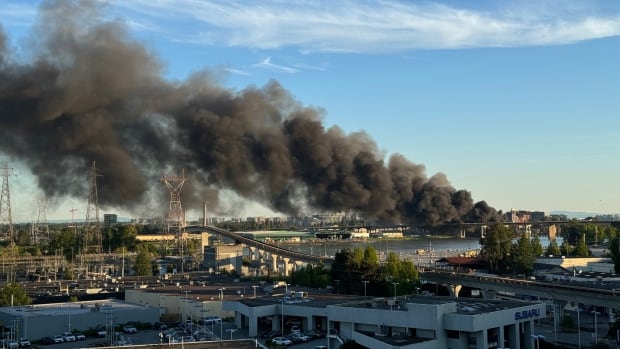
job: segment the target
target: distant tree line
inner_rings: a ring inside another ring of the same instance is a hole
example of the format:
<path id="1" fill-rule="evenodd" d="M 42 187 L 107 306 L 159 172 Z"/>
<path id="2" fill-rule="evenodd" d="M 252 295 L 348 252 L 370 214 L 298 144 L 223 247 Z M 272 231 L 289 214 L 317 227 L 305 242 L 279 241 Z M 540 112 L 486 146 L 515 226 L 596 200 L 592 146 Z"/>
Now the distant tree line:
<path id="1" fill-rule="evenodd" d="M 529 238 L 527 234 L 522 234 L 518 236 L 513 228 L 498 222 L 487 229 L 485 237 L 480 239 L 481 248 L 481 256 L 487 263 L 489 272 L 500 274 L 519 274 L 532 275 L 536 257 L 545 255 L 581 257 L 588 257 L 592 255 L 588 247 L 608 240 L 609 244 L 608 254 L 614 262 L 616 272 L 620 272 L 620 251 L 618 243 L 619 226 L 613 224 L 604 228 L 591 223 L 573 222 L 562 228 L 563 242 L 560 246 L 554 238 L 544 250 L 538 237 Z"/>
<path id="2" fill-rule="evenodd" d="M 372 296 L 394 296 L 394 289 L 398 295 L 414 293 L 420 286 L 418 270 L 412 261 L 399 258 L 396 253 L 388 253 L 385 263 L 380 264 L 376 249 L 370 245 L 365 248 L 357 247 L 353 249 L 344 249 L 336 253 L 330 270 L 326 269 L 321 266 L 315 267 L 309 265 L 293 274 L 292 280 L 295 284 L 312 287 L 324 287 L 331 285 L 336 293 L 365 295 Z"/>

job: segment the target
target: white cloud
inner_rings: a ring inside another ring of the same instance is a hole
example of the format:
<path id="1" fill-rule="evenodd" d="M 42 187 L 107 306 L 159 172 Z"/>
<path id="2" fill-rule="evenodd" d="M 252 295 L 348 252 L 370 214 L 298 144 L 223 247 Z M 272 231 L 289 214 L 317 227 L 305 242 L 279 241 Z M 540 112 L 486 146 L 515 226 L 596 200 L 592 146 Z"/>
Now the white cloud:
<path id="1" fill-rule="evenodd" d="M 292 74 L 298 72 L 298 70 L 294 68 L 284 66 L 275 64 L 271 62 L 271 58 L 269 57 L 258 63 L 253 64 L 254 67 L 261 68 L 267 70 L 275 71 Z"/>
<path id="2" fill-rule="evenodd" d="M 620 13 L 597 8 L 593 2 L 582 3 L 577 0 L 562 2 L 537 2 L 536 6 L 510 3 L 515 7 L 481 9 L 459 8 L 439 3 L 415 3 L 403 1 L 284 1 L 274 0 L 262 2 L 190 0 L 177 1 L 169 0 L 136 0 L 129 2 L 117 2 L 118 7 L 129 9 L 131 15 L 157 17 L 171 21 L 169 31 L 179 28 L 177 39 L 212 45 L 223 45 L 267 49 L 293 46 L 304 52 L 349 52 L 372 53 L 400 52 L 415 49 L 453 49 L 473 47 L 519 46 L 568 44 L 579 41 L 620 35 Z M 505 2 L 496 5 L 509 4 Z"/>
<path id="3" fill-rule="evenodd" d="M 251 76 L 252 74 L 242 70 L 227 67 L 223 69 L 228 73 L 232 74 L 244 76 Z"/>
<path id="4" fill-rule="evenodd" d="M 8 3 L 0 5 L 0 24 L 7 26 L 27 26 L 31 25 L 36 17 L 36 13 L 37 9 L 33 4 L 21 3 Z"/>

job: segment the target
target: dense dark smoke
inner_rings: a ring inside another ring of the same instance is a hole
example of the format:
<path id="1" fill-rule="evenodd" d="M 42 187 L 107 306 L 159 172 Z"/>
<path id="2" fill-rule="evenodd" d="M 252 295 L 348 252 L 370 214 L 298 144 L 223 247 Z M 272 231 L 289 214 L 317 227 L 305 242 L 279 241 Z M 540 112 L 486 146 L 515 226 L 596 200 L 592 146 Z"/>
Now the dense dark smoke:
<path id="1" fill-rule="evenodd" d="M 260 202 L 277 211 L 292 214 L 308 208 L 328 211 L 356 211 L 367 217 L 410 223 L 430 223 L 490 220 L 496 212 L 483 202 L 474 204 L 469 192 L 453 189 L 442 173 L 426 178 L 424 166 L 413 164 L 400 155 L 393 155 L 386 164 L 374 141 L 364 133 L 346 134 L 336 127 L 324 128 L 319 110 L 302 106 L 274 80 L 262 88 L 252 87 L 235 92 L 218 85 L 205 71 L 182 82 L 169 82 L 161 76 L 162 65 L 149 50 L 129 37 L 123 23 L 103 20 L 96 3 L 84 1 L 47 1 L 42 4 L 26 58 L 13 59 L 4 36 L 0 31 L 0 151 L 25 163 L 35 175 L 39 186 L 49 197 L 85 197 L 88 193 L 87 170 L 94 160 L 102 175 L 99 179 L 99 200 L 104 205 L 129 209 L 146 202 L 154 187 L 165 203 L 165 188 L 157 182 L 164 174 L 175 174 L 184 168 L 192 187 L 183 193 L 184 207 L 198 207 L 195 203 L 208 199 L 212 210 L 217 210 L 217 193 L 223 189 L 232 190 L 241 197 Z"/>

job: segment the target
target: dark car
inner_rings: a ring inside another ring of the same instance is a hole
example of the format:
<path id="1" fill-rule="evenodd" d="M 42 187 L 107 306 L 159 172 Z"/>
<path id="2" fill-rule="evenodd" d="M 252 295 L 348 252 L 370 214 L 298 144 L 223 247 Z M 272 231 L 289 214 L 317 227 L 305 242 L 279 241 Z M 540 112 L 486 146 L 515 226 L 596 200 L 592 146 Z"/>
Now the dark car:
<path id="1" fill-rule="evenodd" d="M 310 337 L 315 338 L 323 338 L 326 336 L 325 332 L 323 332 L 319 330 L 307 330 L 309 331 L 305 331 L 304 334 Z"/>
<path id="2" fill-rule="evenodd" d="M 48 344 L 53 344 L 55 343 L 54 339 L 48 336 L 44 337 L 43 336 L 40 340 L 41 344 L 50 345 Z"/>
<path id="3" fill-rule="evenodd" d="M 154 328 L 160 330 L 166 330 L 168 327 L 167 323 L 157 322 L 154 324 Z"/>
<path id="4" fill-rule="evenodd" d="M 279 330 L 272 330 L 264 332 L 261 336 L 262 338 L 269 339 L 269 340 L 275 337 L 280 335 L 281 333 L 281 331 Z"/>

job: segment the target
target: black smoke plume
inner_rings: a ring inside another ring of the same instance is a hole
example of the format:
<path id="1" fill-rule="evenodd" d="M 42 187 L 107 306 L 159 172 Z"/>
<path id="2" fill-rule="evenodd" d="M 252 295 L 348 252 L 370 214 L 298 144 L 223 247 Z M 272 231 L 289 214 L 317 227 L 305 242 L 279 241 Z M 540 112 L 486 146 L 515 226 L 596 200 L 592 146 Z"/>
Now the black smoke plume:
<path id="1" fill-rule="evenodd" d="M 263 87 L 251 87 L 238 91 L 228 89 L 215 82 L 207 72 L 198 73 L 183 82 L 170 82 L 162 76 L 162 63 L 147 48 L 131 38 L 122 22 L 107 20 L 95 1 L 44 1 L 40 7 L 39 16 L 25 54 L 19 60 L 11 53 L 4 34 L 0 33 L 0 152 L 26 164 L 32 171 L 41 190 L 49 197 L 88 197 L 86 174 L 93 160 L 103 176 L 99 178 L 99 201 L 104 206 L 131 209 L 146 202 L 155 189 L 162 202 L 166 202 L 165 189 L 158 179 L 184 168 L 192 188 L 183 192 L 184 207 L 200 208 L 197 203 L 207 199 L 213 211 L 218 211 L 217 195 L 223 189 L 233 191 L 243 198 L 259 202 L 279 212 L 293 214 L 306 209 L 357 212 L 367 217 L 399 222 L 436 224 L 445 222 L 484 221 L 495 217 L 496 211 L 482 202 L 474 204 L 469 192 L 454 189 L 442 173 L 427 178 L 424 166 L 412 163 L 400 155 L 394 155 L 385 163 L 374 141 L 363 133 L 346 134 L 337 127 L 326 128 L 322 123 L 320 110 L 303 106 L 274 80 Z"/>

